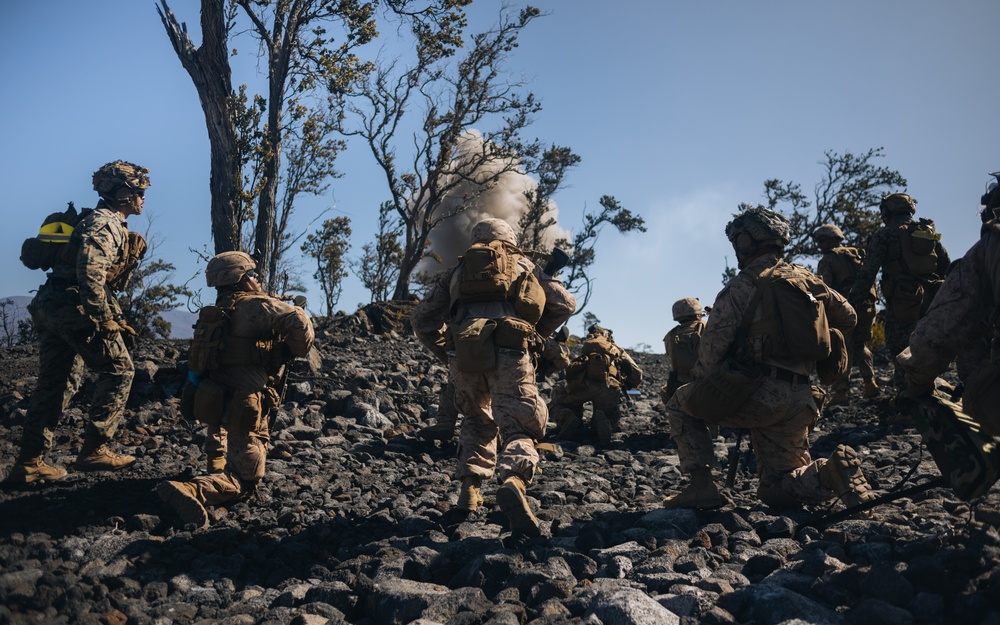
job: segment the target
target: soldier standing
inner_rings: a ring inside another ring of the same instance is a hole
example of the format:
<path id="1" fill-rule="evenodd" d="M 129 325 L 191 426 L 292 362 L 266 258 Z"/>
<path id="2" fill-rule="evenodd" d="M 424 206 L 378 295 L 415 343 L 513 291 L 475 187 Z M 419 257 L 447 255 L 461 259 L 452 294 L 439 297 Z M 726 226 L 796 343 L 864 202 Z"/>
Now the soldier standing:
<path id="1" fill-rule="evenodd" d="M 593 324 L 588 330 L 588 336 L 584 339 L 580 355 L 572 361 L 566 369 L 566 380 L 555 387 L 548 408 L 553 420 L 558 425 L 557 438 L 571 438 L 578 435 L 583 426 L 584 405 L 590 401 L 593 410 L 591 425 L 601 446 L 610 444 L 612 435 L 618 428 L 621 417 L 622 392 L 638 387 L 641 383 L 643 372 L 626 351 L 614 343 L 612 331 Z"/>
<path id="2" fill-rule="evenodd" d="M 893 193 L 884 197 L 879 206 L 883 226 L 868 240 L 864 262 L 847 299 L 856 307 L 862 307 L 875 283 L 877 274 L 881 270 L 880 290 L 886 303 L 885 320 L 885 337 L 890 356 L 894 364 L 894 382 L 898 390 L 905 388 L 905 375 L 894 359 L 908 344 L 910 335 L 920 317 L 925 314 L 950 263 L 947 252 L 940 242 L 940 235 L 935 232 L 933 222 L 925 219 L 913 220 L 916 201 L 905 193 Z"/>
<path id="3" fill-rule="evenodd" d="M 679 323 L 664 336 L 665 353 L 670 363 L 670 370 L 667 383 L 661 390 L 660 395 L 665 406 L 679 387 L 692 381 L 691 371 L 696 362 L 702 333 L 706 325 L 703 320 L 704 310 L 698 298 L 684 298 L 675 302 L 672 307 L 672 317 Z"/>
<path id="4" fill-rule="evenodd" d="M 860 468 L 860 461 L 854 449 L 840 444 L 828 460 L 811 460 L 807 432 L 819 416 L 809 379 L 816 362 L 796 361 L 774 355 L 756 360 L 756 346 L 775 341 L 768 333 L 776 320 L 763 317 L 758 301 L 758 285 L 764 276 L 785 275 L 808 282 L 818 301 L 822 302 L 831 327 L 849 329 L 855 322 L 855 313 L 843 298 L 804 268 L 781 262 L 784 247 L 790 242 L 789 222 L 782 215 L 759 206 L 738 214 L 726 227 L 726 234 L 734 248 L 741 271 L 717 296 L 700 344 L 698 360 L 691 374 L 699 380 L 732 354 L 752 362 L 764 374 L 759 386 L 733 413 L 709 422 L 685 409 L 686 400 L 698 382 L 680 387 L 667 404 L 670 428 L 677 445 L 681 468 L 692 480 L 680 494 L 664 499 L 664 507 L 715 509 L 728 503 L 713 481 L 712 470 L 714 451 L 708 425 L 749 428 L 759 474 L 758 497 L 771 507 L 789 507 L 824 502 L 838 495 L 848 506 L 873 498 L 872 492 Z"/>
<path id="5" fill-rule="evenodd" d="M 158 485 L 157 492 L 161 499 L 174 508 L 184 523 L 204 527 L 209 523 L 205 506 L 216 506 L 245 496 L 252 492 L 265 474 L 266 448 L 269 437 L 269 417 L 281 401 L 279 388 L 286 363 L 292 357 L 306 357 L 315 338 L 312 323 L 303 309 L 262 292 L 255 276 L 256 264 L 248 254 L 238 251 L 222 252 L 211 259 L 206 269 L 207 285 L 217 289 L 216 305 L 200 311 L 189 355 L 189 367 L 197 384 L 194 400 L 194 416 L 200 422 L 225 431 L 224 443 L 226 458 L 223 471 L 197 477 L 188 482 L 165 481 Z"/>
<path id="6" fill-rule="evenodd" d="M 108 446 L 121 422 L 134 375 L 134 368 L 123 335 L 133 338 L 136 333 L 127 323 L 112 286 L 120 288 L 146 250 L 145 239 L 127 230 L 126 221 L 129 216 L 142 214 L 145 190 L 150 186 L 147 169 L 126 161 L 114 161 L 103 166 L 94 173 L 92 180 L 100 199 L 95 209 L 82 214 L 59 258 L 28 308 L 39 339 L 39 379 L 30 401 L 22 437 L 20 453 L 7 480 L 15 484 L 58 480 L 66 475 L 66 469 L 46 464 L 42 454 L 52 446 L 53 434 L 78 373 L 80 359 L 97 375 L 97 381 L 81 448 L 73 468 L 79 471 L 120 470 L 134 463 L 135 457 L 114 453 Z"/>
<path id="7" fill-rule="evenodd" d="M 873 283 L 865 298 L 852 304 L 858 317 L 857 325 L 845 335 L 850 364 L 844 377 L 832 385 L 835 394 L 828 400 L 828 405 L 845 405 L 849 403 L 848 391 L 850 387 L 850 367 L 857 367 L 864 383 L 863 398 L 875 397 L 879 390 L 875 381 L 872 354 L 866 343 L 871 340 L 876 311 L 877 292 Z M 812 235 L 823 254 L 817 266 L 817 273 L 827 285 L 845 297 L 848 296 L 863 262 L 863 254 L 856 248 L 841 245 L 845 237 L 840 228 L 834 224 L 823 224 Z"/>
<path id="8" fill-rule="evenodd" d="M 463 416 L 459 438 L 457 477 L 463 481 L 456 509 L 465 512 L 475 511 L 482 502 L 481 483 L 497 472 L 503 483 L 495 496 L 515 532 L 539 536 L 539 524 L 528 504 L 526 493 L 540 459 L 534 443 L 543 437 L 549 413 L 538 394 L 531 351 L 541 338 L 550 336 L 575 311 L 575 298 L 557 281 L 546 275 L 516 247 L 516 236 L 511 226 L 501 219 L 486 219 L 472 228 L 472 246 L 455 267 L 442 273 L 425 299 L 413 310 L 412 323 L 417 338 L 442 360 L 447 360 L 456 389 L 455 404 Z"/>

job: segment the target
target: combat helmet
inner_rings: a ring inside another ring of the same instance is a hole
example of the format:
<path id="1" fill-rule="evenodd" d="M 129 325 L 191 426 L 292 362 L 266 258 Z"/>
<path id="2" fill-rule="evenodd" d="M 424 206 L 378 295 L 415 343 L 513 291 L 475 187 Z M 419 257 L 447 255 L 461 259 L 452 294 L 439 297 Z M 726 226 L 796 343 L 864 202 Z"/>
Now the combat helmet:
<path id="1" fill-rule="evenodd" d="M 256 269 L 256 263 L 247 253 L 239 251 L 227 251 L 214 256 L 209 262 L 206 269 L 206 281 L 208 287 L 222 287 L 236 284 L 250 271 Z"/>
<path id="2" fill-rule="evenodd" d="M 92 180 L 94 190 L 102 197 L 111 197 L 121 187 L 144 190 L 150 186 L 149 169 L 126 161 L 117 160 L 104 165 L 94 172 Z"/>
<path id="3" fill-rule="evenodd" d="M 915 212 L 916 201 L 912 197 L 905 193 L 894 193 L 884 196 L 879 205 L 880 212 L 883 219 L 887 219 L 896 214 L 907 214 L 912 216 Z"/>
<path id="4" fill-rule="evenodd" d="M 672 315 L 674 320 L 678 321 L 689 318 L 701 318 L 703 315 L 703 308 L 700 302 L 697 298 L 684 298 L 675 302 L 672 307 Z"/>
<path id="5" fill-rule="evenodd" d="M 733 245 L 738 254 L 750 254 L 764 246 L 774 246 L 783 248 L 791 242 L 790 223 L 786 217 L 772 210 L 759 206 L 755 206 L 747 209 L 733 218 L 727 225 L 725 229 L 726 236 Z"/>
<path id="6" fill-rule="evenodd" d="M 984 207 L 981 213 L 981 218 L 984 223 L 990 220 L 997 219 L 1000 215 L 1000 171 L 992 172 L 988 175 L 995 177 L 987 184 L 986 191 L 982 196 L 979 203 Z"/>
<path id="7" fill-rule="evenodd" d="M 496 218 L 488 218 L 477 223 L 472 230 L 472 241 L 475 242 L 499 240 L 512 245 L 516 245 L 516 236 L 513 229 L 506 221 Z"/>
<path id="8" fill-rule="evenodd" d="M 812 235 L 814 240 L 818 240 L 826 238 L 835 239 L 839 242 L 844 240 L 845 237 L 842 231 L 837 225 L 828 223 L 820 226 Z"/>

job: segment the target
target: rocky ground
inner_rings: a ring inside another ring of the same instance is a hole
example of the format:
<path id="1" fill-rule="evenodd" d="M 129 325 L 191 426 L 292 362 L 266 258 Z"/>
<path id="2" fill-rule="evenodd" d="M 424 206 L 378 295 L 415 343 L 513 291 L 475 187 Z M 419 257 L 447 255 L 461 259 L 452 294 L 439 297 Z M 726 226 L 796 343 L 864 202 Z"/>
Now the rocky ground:
<path id="1" fill-rule="evenodd" d="M 662 510 L 659 502 L 684 484 L 656 391 L 665 382 L 666 368 L 662 354 L 634 354 L 646 373 L 646 383 L 610 447 L 597 448 L 593 441 L 558 441 L 529 492 L 544 527 L 542 539 L 512 538 L 492 500 L 497 484 L 485 486 L 486 506 L 457 526 L 447 513 L 457 496 L 453 444 L 426 443 L 414 431 L 433 418 L 437 391 L 446 373 L 399 325 L 402 310 L 335 319 L 319 332 L 320 376 L 299 361 L 278 420 L 264 481 L 253 498 L 213 512 L 209 530 L 185 529 L 154 495 L 156 483 L 201 472 L 203 431 L 180 418 L 177 397 L 184 371 L 187 341 L 142 344 L 133 354 L 138 371 L 118 444 L 139 459 L 132 469 L 116 475 L 71 473 L 53 485 L 0 490 L 0 623 L 215 623 L 514 624 L 571 623 L 599 624 L 956 623 L 1000 625 L 1000 488 L 970 505 L 940 488 L 878 507 L 868 519 L 824 522 L 828 507 L 777 514 L 755 502 L 752 468 L 741 470 L 731 494 L 736 506 L 712 512 Z M 828 408 L 813 434 L 815 455 L 826 457 L 839 442 L 859 450 L 868 479 L 881 494 L 939 474 L 913 428 L 886 423 L 893 411 L 887 397 L 864 401 L 855 395 L 853 406 Z M 5 475 L 14 458 L 27 397 L 33 388 L 37 354 L 32 346 L 0 350 L 0 474 Z M 49 461 L 68 467 L 76 456 L 92 382 L 88 381 L 61 423 Z M 723 472 L 736 433 L 723 430 L 715 448 Z"/>

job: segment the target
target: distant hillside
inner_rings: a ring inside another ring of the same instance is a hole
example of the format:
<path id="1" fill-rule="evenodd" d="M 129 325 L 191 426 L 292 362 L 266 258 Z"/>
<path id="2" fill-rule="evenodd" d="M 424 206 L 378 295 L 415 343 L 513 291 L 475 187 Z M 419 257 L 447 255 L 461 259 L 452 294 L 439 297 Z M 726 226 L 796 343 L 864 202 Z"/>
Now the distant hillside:
<path id="1" fill-rule="evenodd" d="M 193 327 L 198 315 L 182 309 L 178 309 L 162 313 L 163 319 L 171 324 L 171 333 L 169 338 L 178 339 L 190 339 L 193 335 Z M 13 308 L 3 311 L 8 320 L 12 320 L 11 327 L 16 328 L 17 320 L 30 318 L 26 307 L 32 301 L 32 296 L 9 296 L 0 298 L 0 302 L 13 300 Z"/>

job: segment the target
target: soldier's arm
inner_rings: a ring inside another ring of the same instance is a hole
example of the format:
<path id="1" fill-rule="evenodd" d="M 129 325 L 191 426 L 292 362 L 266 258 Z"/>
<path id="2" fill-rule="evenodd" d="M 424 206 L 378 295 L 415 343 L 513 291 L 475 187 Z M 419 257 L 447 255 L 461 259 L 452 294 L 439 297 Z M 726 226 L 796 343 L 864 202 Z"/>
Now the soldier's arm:
<path id="1" fill-rule="evenodd" d="M 306 312 L 301 308 L 273 298 L 271 303 L 275 317 L 275 330 L 283 339 L 290 352 L 297 357 L 305 357 L 309 352 L 315 337 L 314 328 Z"/>
<path id="2" fill-rule="evenodd" d="M 833 263 L 829 258 L 827 254 L 824 254 L 817 264 L 817 269 L 816 273 L 828 286 L 832 286 L 836 284 Z"/>
<path id="3" fill-rule="evenodd" d="M 113 264 L 122 243 L 117 237 L 109 224 L 105 224 L 93 232 L 84 234 L 77 257 L 76 268 L 80 294 L 80 300 L 86 314 L 99 323 L 113 319 L 116 312 L 107 298 L 106 280 L 108 271 Z"/>
<path id="4" fill-rule="evenodd" d="M 532 267 L 541 285 L 546 297 L 546 304 L 541 318 L 535 328 L 542 337 L 550 336 L 554 332 L 572 315 L 576 308 L 576 301 L 574 296 L 557 280 L 545 274 L 537 267 Z"/>
<path id="5" fill-rule="evenodd" d="M 704 376 L 725 358 L 736 338 L 737 332 L 742 322 L 744 312 L 749 304 L 755 289 L 751 280 L 741 273 L 731 280 L 727 286 L 720 292 L 712 306 L 712 311 L 702 336 L 699 346 L 698 360 L 692 371 L 692 377 L 699 378 Z"/>
<path id="6" fill-rule="evenodd" d="M 454 270 L 443 272 L 427 295 L 414 309 L 411 315 L 411 323 L 415 336 L 424 345 L 441 361 L 447 361 L 446 342 L 447 321 L 449 316 L 450 300 L 449 288 Z"/>
<path id="7" fill-rule="evenodd" d="M 825 308 L 827 315 L 829 325 L 843 332 L 847 332 L 856 326 L 857 322 L 857 315 L 855 310 L 846 298 L 845 298 L 833 288 L 827 287 L 828 297 L 825 304 Z"/>
<path id="8" fill-rule="evenodd" d="M 863 265 L 859 270 L 847 299 L 852 302 L 861 302 L 867 297 L 875 283 L 878 272 L 885 260 L 886 248 L 886 241 L 881 230 L 871 237 L 867 245 Z"/>
<path id="9" fill-rule="evenodd" d="M 940 277 L 944 277 L 947 273 L 951 264 L 951 261 L 947 252 L 941 243 L 938 240 L 935 244 L 936 249 L 935 252 L 937 256 L 937 275 Z"/>

